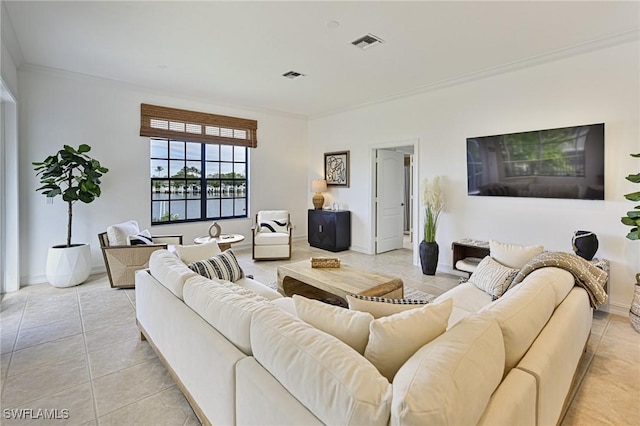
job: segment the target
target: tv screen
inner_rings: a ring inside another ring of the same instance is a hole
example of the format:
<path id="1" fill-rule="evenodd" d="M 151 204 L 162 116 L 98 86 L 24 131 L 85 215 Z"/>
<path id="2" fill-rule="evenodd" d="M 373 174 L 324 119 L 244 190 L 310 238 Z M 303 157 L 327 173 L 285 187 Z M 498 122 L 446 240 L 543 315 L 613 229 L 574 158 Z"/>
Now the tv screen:
<path id="1" fill-rule="evenodd" d="M 474 137 L 467 139 L 468 194 L 474 196 L 494 196 L 604 200 L 604 123 L 490 136 Z"/>

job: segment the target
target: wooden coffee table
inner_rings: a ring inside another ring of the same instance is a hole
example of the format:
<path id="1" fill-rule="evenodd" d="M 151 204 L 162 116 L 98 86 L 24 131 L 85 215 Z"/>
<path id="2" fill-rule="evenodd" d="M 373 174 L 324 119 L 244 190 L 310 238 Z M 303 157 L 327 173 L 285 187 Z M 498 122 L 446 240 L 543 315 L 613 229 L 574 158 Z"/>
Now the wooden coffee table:
<path id="1" fill-rule="evenodd" d="M 339 305 L 346 306 L 346 294 L 352 294 L 390 298 L 403 298 L 403 283 L 401 279 L 378 273 L 352 267 L 343 264 L 338 268 L 312 268 L 310 260 L 282 265 L 277 267 L 278 285 L 278 291 L 287 296 L 297 294 Z"/>

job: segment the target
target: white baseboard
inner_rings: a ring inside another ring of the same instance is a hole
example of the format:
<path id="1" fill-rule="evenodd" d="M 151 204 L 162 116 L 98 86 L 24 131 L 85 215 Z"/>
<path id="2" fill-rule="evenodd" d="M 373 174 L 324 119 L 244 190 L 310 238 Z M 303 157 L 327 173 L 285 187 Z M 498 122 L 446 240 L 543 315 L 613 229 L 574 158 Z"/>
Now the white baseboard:
<path id="1" fill-rule="evenodd" d="M 48 282 L 46 275 L 30 275 L 26 276 L 22 276 L 20 281 L 22 286 L 31 285 L 44 284 Z M 91 275 L 103 274 L 106 273 L 106 269 L 104 265 L 96 266 L 92 267 L 90 274 Z"/>
<path id="2" fill-rule="evenodd" d="M 630 305 L 623 304 L 613 302 L 615 303 L 610 303 L 602 307 L 601 309 L 612 314 L 623 316 L 627 317 L 629 315 Z"/>

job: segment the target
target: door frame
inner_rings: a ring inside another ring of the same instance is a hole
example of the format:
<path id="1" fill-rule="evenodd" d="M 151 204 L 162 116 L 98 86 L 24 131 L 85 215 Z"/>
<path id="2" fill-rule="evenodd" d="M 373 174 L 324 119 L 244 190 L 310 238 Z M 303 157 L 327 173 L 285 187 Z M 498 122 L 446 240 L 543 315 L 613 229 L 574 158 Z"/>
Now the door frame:
<path id="1" fill-rule="evenodd" d="M 370 203 L 369 210 L 370 238 L 368 252 L 375 255 L 376 221 L 376 210 L 375 206 L 376 190 L 376 153 L 378 149 L 390 149 L 409 146 L 413 146 L 413 187 L 412 226 L 413 236 L 412 240 L 413 264 L 418 266 L 419 262 L 419 243 L 422 239 L 421 231 L 419 233 L 420 223 L 420 186 L 419 165 L 420 163 L 419 138 L 413 138 L 404 140 L 390 141 L 369 145 L 370 155 L 370 192 L 369 197 Z"/>

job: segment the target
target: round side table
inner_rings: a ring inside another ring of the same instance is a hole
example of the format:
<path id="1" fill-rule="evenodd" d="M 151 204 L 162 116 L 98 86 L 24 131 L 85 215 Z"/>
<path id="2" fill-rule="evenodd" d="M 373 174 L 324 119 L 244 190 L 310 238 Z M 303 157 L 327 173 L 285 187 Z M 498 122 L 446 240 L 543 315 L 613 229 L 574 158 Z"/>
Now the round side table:
<path id="1" fill-rule="evenodd" d="M 222 252 L 230 248 L 232 244 L 240 242 L 245 239 L 244 235 L 238 234 L 222 234 L 219 237 L 201 236 L 194 239 L 194 244 L 203 244 L 208 243 L 213 241 L 217 242 L 219 247 Z"/>

